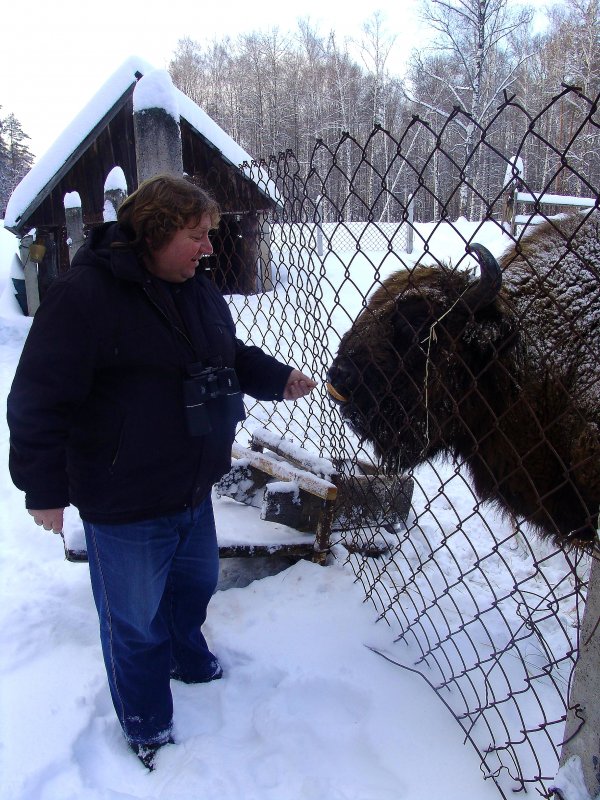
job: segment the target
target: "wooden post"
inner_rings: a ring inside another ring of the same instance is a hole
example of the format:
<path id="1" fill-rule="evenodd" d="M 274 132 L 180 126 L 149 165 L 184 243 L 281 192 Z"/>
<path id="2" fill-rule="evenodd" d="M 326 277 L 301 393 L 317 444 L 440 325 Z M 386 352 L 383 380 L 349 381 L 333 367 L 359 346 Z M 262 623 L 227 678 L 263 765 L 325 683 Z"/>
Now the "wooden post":
<path id="1" fill-rule="evenodd" d="M 33 242 L 33 236 L 28 234 L 20 241 L 20 259 L 23 264 L 25 284 L 27 311 L 27 316 L 33 316 L 39 306 L 40 300 L 37 269 L 37 263 L 30 258 L 30 249 Z"/>
<path id="2" fill-rule="evenodd" d="M 58 274 L 58 252 L 55 235 L 50 231 L 41 231 L 37 230 L 35 241 L 29 244 L 27 259 L 24 268 L 28 316 L 33 316 L 39 307 L 40 301 L 49 285 Z"/>
<path id="3" fill-rule="evenodd" d="M 319 519 L 315 536 L 313 562 L 323 566 L 326 564 L 327 556 L 329 552 L 331 528 L 335 509 L 335 500 L 323 500 L 323 506 L 322 513 Z"/>
<path id="4" fill-rule="evenodd" d="M 580 632 L 579 655 L 574 670 L 565 729 L 565 735 L 560 761 L 561 768 L 573 757 L 579 758 L 587 790 L 591 799 L 600 794 L 600 561 L 597 554 L 592 560 L 586 603 Z"/>
<path id="5" fill-rule="evenodd" d="M 81 202 L 80 196 L 78 192 L 70 192 L 65 195 L 64 201 L 67 235 L 67 241 L 69 249 L 69 262 L 72 263 L 73 257 L 84 242 L 84 232 Z"/>
<path id="6" fill-rule="evenodd" d="M 259 234 L 259 254 L 258 258 L 259 276 L 260 283 L 263 292 L 272 291 L 274 287 L 272 279 L 271 270 L 272 257 L 271 250 L 271 227 L 269 222 L 268 215 L 263 213 L 259 215 L 258 236 Z"/>
<path id="7" fill-rule="evenodd" d="M 516 184 L 508 189 L 505 194 L 504 201 L 502 226 L 504 230 L 512 236 L 515 236 L 516 226 L 515 222 L 516 206 L 516 197 L 517 193 Z"/>
<path id="8" fill-rule="evenodd" d="M 524 176 L 524 168 L 523 161 L 521 157 L 514 156 L 509 159 L 507 165 L 504 182 L 504 203 L 502 225 L 503 229 L 514 237 L 516 230 L 516 225 L 515 218 L 517 207 L 517 193 L 521 189 Z"/>
<path id="9" fill-rule="evenodd" d="M 52 282 L 59 275 L 58 260 L 58 247 L 56 234 L 55 230 L 49 229 L 40 231 L 39 228 L 35 242 L 30 249 L 30 260 L 37 260 L 37 280 L 40 299 L 43 299 L 45 293 Z M 45 249 L 39 260 L 31 254 L 38 243 Z"/>
<path id="10" fill-rule="evenodd" d="M 25 285 L 27 304 L 27 310 L 28 316 L 34 316 L 40 303 L 39 287 L 38 283 L 37 264 L 33 262 L 29 261 L 24 265 Z"/>
<path id="11" fill-rule="evenodd" d="M 181 135 L 176 92 L 167 70 L 155 70 L 142 77 L 136 86 L 133 97 L 135 146 L 136 152 L 138 186 L 142 181 L 159 174 L 168 174 L 180 176 L 183 174 L 183 165 Z"/>
<path id="12" fill-rule="evenodd" d="M 236 293 L 248 295 L 255 294 L 260 287 L 260 269 L 261 253 L 260 249 L 261 241 L 259 216 L 254 211 L 241 216 L 241 218 L 236 218 L 239 225 L 239 232 L 238 237 L 234 239 L 234 246 L 233 251 L 236 262 L 231 262 L 236 272 Z M 234 234 L 235 229 L 232 225 L 229 235 Z"/>

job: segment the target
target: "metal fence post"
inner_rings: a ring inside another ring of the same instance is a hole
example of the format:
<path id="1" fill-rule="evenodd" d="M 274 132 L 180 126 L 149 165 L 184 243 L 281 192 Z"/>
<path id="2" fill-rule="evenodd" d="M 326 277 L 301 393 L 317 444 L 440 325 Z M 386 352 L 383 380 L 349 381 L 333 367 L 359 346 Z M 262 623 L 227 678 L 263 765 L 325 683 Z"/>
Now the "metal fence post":
<path id="1" fill-rule="evenodd" d="M 323 236 L 322 221 L 321 214 L 319 210 L 319 205 L 322 198 L 322 194 L 317 197 L 315 208 L 316 237 L 317 249 L 317 255 L 322 258 L 323 252 Z"/>
<path id="2" fill-rule="evenodd" d="M 564 743 L 562 747 L 560 762 L 561 768 L 573 755 L 580 759 L 585 784 L 591 798 L 595 798 L 600 792 L 600 561 L 597 556 L 592 558 L 592 563 L 588 586 L 587 598 L 581 626 L 579 656 L 574 669 L 566 723 Z"/>
<path id="3" fill-rule="evenodd" d="M 414 197 L 411 197 L 407 209 L 408 213 L 407 217 L 408 229 L 408 233 L 406 241 L 406 251 L 408 254 L 412 254 L 414 243 Z"/>

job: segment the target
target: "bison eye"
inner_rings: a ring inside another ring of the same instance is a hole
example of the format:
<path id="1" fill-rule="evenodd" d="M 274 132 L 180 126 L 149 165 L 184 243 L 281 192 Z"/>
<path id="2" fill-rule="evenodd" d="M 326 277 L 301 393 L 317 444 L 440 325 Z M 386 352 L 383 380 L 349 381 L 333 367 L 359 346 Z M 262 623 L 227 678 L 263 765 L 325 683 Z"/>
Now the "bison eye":
<path id="1" fill-rule="evenodd" d="M 415 341 L 420 340 L 428 335 L 429 330 L 436 317 L 436 312 L 430 305 L 420 298 L 412 298 L 409 300 L 404 300 L 398 303 L 393 319 L 393 325 L 397 336 L 406 341 Z"/>

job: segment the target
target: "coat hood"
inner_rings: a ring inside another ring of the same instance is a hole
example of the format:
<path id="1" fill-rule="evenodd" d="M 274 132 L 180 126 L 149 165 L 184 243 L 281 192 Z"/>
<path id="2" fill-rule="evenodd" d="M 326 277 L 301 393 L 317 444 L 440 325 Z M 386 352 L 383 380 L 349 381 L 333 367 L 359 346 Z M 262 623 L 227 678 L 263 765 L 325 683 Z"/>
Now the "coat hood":
<path id="1" fill-rule="evenodd" d="M 116 222 L 109 222 L 93 228 L 89 234 L 87 240 L 77 252 L 72 263 L 73 268 L 83 265 L 90 265 L 110 270 L 117 278 L 139 283 L 143 281 L 145 270 L 140 260 L 131 247 L 131 239 L 123 228 Z"/>

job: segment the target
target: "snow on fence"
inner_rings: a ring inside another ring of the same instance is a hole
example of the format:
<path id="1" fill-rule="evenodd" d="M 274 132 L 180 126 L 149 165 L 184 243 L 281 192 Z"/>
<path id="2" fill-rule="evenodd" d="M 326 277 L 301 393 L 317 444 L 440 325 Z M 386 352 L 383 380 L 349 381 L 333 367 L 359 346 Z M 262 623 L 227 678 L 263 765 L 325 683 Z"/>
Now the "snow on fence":
<path id="1" fill-rule="evenodd" d="M 549 797 L 555 785 L 557 798 L 565 781 L 557 780 L 566 719 L 577 722 L 570 733 L 588 730 L 588 750 L 578 754 L 590 794 L 596 788 L 597 736 L 592 719 L 598 719 L 597 648 L 598 625 L 587 621 L 588 638 L 580 652 L 588 651 L 591 698 L 570 696 L 591 562 L 590 553 L 564 551 L 536 537 L 525 520 L 503 516 L 479 501 L 462 464 L 438 460 L 415 469 L 412 509 L 406 524 L 369 526 L 359 516 L 338 534 L 334 554 L 348 559 L 379 619 L 389 627 L 389 646 L 378 655 L 422 675 L 461 725 L 464 737 L 480 754 L 482 775 L 495 782 L 504 799 L 526 791 Z M 341 337 L 382 280 L 392 271 L 448 259 L 460 270 L 476 266 L 465 254 L 467 242 L 482 242 L 498 256 L 516 241 L 503 226 L 504 175 L 514 156 L 501 150 L 508 129 L 523 137 L 517 156 L 530 166 L 531 180 L 548 195 L 598 197 L 600 170 L 598 134 L 591 118 L 596 105 L 575 90 L 566 90 L 534 118 L 524 114 L 523 131 L 517 130 L 521 107 L 509 99 L 475 144 L 467 167 L 444 161 L 459 127 L 473 121 L 457 109 L 436 137 L 427 121 L 414 119 L 409 132 L 420 146 L 411 150 L 406 131 L 397 141 L 385 130 L 376 131 L 389 144 L 379 152 L 392 154 L 389 161 L 373 159 L 374 138 L 369 139 L 369 158 L 354 140 L 353 157 L 362 152 L 363 163 L 349 165 L 346 174 L 332 155 L 339 150 L 317 143 L 312 161 L 302 171 L 291 153 L 260 164 L 278 190 L 282 203 L 270 218 L 270 264 L 273 288 L 261 294 L 230 297 L 241 336 L 310 371 L 323 381 Z M 293 406 L 251 404 L 245 430 L 266 425 L 334 463 L 342 473 L 353 474 L 358 459 L 373 459 L 373 453 L 350 433 L 322 389 Z M 565 153 L 554 141 L 541 148 L 545 116 L 560 112 L 567 93 L 580 118 L 571 120 L 587 138 L 579 150 L 576 138 Z M 415 246 L 407 253 L 406 228 L 411 228 Z M 413 203 L 416 218 L 408 223 L 407 207 Z M 446 167 L 442 175 L 430 172 L 435 163 Z M 535 197 L 540 214 L 544 215 L 542 197 Z M 566 320 L 565 331 L 578 335 Z M 317 246 L 320 229 L 325 245 Z M 349 198 L 361 200 L 349 209 Z"/>

